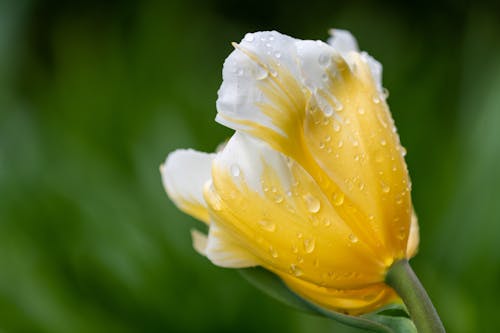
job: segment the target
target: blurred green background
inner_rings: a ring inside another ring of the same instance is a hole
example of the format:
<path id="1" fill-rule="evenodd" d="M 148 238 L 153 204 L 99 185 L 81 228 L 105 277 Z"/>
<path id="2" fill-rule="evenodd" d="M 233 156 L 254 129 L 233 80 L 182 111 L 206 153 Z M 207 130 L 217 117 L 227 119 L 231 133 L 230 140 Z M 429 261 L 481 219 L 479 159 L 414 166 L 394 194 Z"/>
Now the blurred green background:
<path id="1" fill-rule="evenodd" d="M 358 39 L 359 45 L 384 64 L 384 85 L 391 91 L 389 102 L 401 136 L 414 185 L 413 198 L 421 224 L 421 248 L 412 265 L 430 293 L 449 332 L 496 332 L 500 326 L 500 173 L 500 5 L 462 1 L 317 1 L 297 2 L 266 0 L 212 1 L 70 1 L 0 0 L 0 332 L 355 332 L 345 327 L 288 309 L 248 285 L 236 272 L 215 267 L 192 250 L 189 230 L 199 224 L 176 209 L 162 190 L 158 167 L 170 150 L 189 147 L 209 152 L 232 133 L 213 121 L 223 61 L 231 51 L 230 41 L 239 41 L 246 31 L 273 29 L 304 39 L 326 39 L 328 27 L 350 29 Z"/>

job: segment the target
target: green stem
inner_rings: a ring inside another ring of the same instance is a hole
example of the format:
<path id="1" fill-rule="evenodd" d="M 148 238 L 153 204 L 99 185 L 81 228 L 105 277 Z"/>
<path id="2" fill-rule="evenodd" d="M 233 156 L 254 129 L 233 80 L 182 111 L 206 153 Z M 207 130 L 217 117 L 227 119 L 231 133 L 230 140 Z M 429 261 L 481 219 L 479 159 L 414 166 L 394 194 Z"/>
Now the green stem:
<path id="1" fill-rule="evenodd" d="M 445 333 L 445 329 L 428 295 L 417 277 L 410 266 L 407 260 L 400 260 L 393 264 L 389 270 L 386 277 L 386 283 L 392 287 L 399 295 L 403 300 L 407 307 L 411 317 L 419 333 Z"/>

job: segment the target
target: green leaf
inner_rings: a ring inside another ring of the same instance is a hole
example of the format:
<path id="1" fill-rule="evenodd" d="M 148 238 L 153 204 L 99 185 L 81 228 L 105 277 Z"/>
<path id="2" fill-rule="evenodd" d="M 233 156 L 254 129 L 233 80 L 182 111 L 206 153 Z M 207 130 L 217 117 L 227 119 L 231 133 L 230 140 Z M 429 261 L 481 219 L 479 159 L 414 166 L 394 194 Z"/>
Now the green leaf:
<path id="1" fill-rule="evenodd" d="M 403 304 L 391 304 L 372 313 L 360 316 L 352 316 L 325 309 L 300 297 L 289 289 L 283 281 L 275 274 L 260 267 L 253 268 L 241 269 L 239 273 L 252 284 L 265 293 L 285 304 L 295 309 L 308 313 L 323 316 L 334 320 L 345 325 L 365 330 L 370 332 L 391 333 L 417 333 L 416 329 L 411 320 L 407 317 L 407 313 Z"/>

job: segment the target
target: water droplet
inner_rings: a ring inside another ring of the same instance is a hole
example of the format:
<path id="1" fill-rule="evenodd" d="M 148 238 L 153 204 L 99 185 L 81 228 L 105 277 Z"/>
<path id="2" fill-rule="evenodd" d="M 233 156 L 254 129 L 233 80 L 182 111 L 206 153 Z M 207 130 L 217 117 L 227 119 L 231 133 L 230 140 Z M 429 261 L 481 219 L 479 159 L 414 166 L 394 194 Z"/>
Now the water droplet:
<path id="1" fill-rule="evenodd" d="M 300 255 L 299 256 L 298 254 L 296 259 L 298 264 L 299 262 L 299 264 L 304 262 L 304 258 Z"/>
<path id="2" fill-rule="evenodd" d="M 317 213 L 320 209 L 321 205 L 319 200 L 311 194 L 310 193 L 306 193 L 308 194 L 303 195 L 303 199 L 304 199 L 307 206 L 307 209 L 312 213 Z"/>
<path id="3" fill-rule="evenodd" d="M 325 143 L 324 142 L 320 142 L 319 146 L 319 150 L 320 148 L 321 150 L 325 148 Z"/>
<path id="4" fill-rule="evenodd" d="M 269 251 L 270 255 L 274 258 L 277 258 L 278 257 L 278 253 L 276 249 L 271 245 L 269 247 Z"/>
<path id="5" fill-rule="evenodd" d="M 291 264 L 290 267 L 290 273 L 298 277 L 299 276 L 303 275 L 303 271 L 296 265 L 295 264 Z"/>
<path id="6" fill-rule="evenodd" d="M 244 75 L 244 69 L 241 68 L 237 70 L 237 75 L 241 77 L 242 76 Z"/>
<path id="7" fill-rule="evenodd" d="M 349 241 L 352 243 L 357 243 L 359 240 L 357 236 L 353 234 L 350 234 L 349 237 Z"/>
<path id="8" fill-rule="evenodd" d="M 326 82 L 326 80 L 327 82 L 329 78 L 327 74 L 325 73 L 324 72 L 321 76 L 322 80 Z"/>
<path id="9" fill-rule="evenodd" d="M 263 80 L 268 77 L 268 71 L 265 69 L 259 66 L 258 67 L 256 71 L 255 76 L 256 80 Z"/>
<path id="10" fill-rule="evenodd" d="M 323 111 L 326 116 L 329 117 L 333 115 L 333 107 L 332 109 L 331 105 L 328 104 L 323 107 Z"/>
<path id="11" fill-rule="evenodd" d="M 276 224 L 272 222 L 265 219 L 263 219 L 259 221 L 259 225 L 262 229 L 267 231 L 270 232 L 274 232 L 276 229 Z"/>
<path id="12" fill-rule="evenodd" d="M 378 151 L 377 152 L 375 156 L 375 162 L 380 163 L 384 161 L 384 154 L 382 152 Z"/>
<path id="13" fill-rule="evenodd" d="M 292 247 L 292 253 L 296 254 L 297 252 L 298 254 L 298 249 L 297 245 L 293 244 Z"/>
<path id="14" fill-rule="evenodd" d="M 387 141 L 385 139 L 381 139 L 380 143 L 382 146 L 386 146 L 387 145 Z"/>
<path id="15" fill-rule="evenodd" d="M 339 125 L 336 121 L 336 123 L 334 123 L 333 128 L 335 132 L 339 132 L 340 130 L 340 123 Z"/>
<path id="16" fill-rule="evenodd" d="M 358 108 L 358 112 L 360 115 L 364 115 L 365 113 L 365 109 L 363 108 Z"/>
<path id="17" fill-rule="evenodd" d="M 359 186 L 359 190 L 362 191 L 364 190 L 365 186 L 365 184 L 364 183 L 360 183 Z"/>
<path id="18" fill-rule="evenodd" d="M 272 35 L 269 36 L 269 41 L 272 41 L 276 38 Z"/>
<path id="19" fill-rule="evenodd" d="M 298 233 L 297 234 L 297 238 L 301 239 L 303 236 L 304 235 L 300 232 Z"/>
<path id="20" fill-rule="evenodd" d="M 331 58 L 328 54 L 324 53 L 320 55 L 318 59 L 318 62 L 321 66 L 326 67 L 330 64 Z"/>
<path id="21" fill-rule="evenodd" d="M 387 99 L 389 97 L 389 93 L 388 89 L 384 88 L 383 89 L 383 95 L 384 99 Z"/>
<path id="22" fill-rule="evenodd" d="M 331 223 L 330 219 L 326 218 L 325 218 L 323 222 L 325 227 L 329 227 L 331 224 Z"/>
<path id="23" fill-rule="evenodd" d="M 345 196 L 343 192 L 335 192 L 332 197 L 333 204 L 336 206 L 341 206 L 344 202 Z"/>
<path id="24" fill-rule="evenodd" d="M 407 234 L 406 232 L 406 228 L 403 226 L 402 225 L 399 229 L 398 236 L 397 234 L 398 239 L 403 240 L 405 239 Z"/>
<path id="25" fill-rule="evenodd" d="M 276 77 L 278 76 L 278 72 L 273 68 L 271 68 L 273 67 L 269 68 L 269 72 L 271 76 Z"/>
<path id="26" fill-rule="evenodd" d="M 313 239 L 307 239 L 307 238 L 303 240 L 303 244 L 304 250 L 306 253 L 312 253 L 314 251 L 315 247 L 315 240 Z"/>
<path id="27" fill-rule="evenodd" d="M 405 157 L 407 153 L 407 151 L 405 147 L 401 146 L 400 151 L 402 156 Z"/>
<path id="28" fill-rule="evenodd" d="M 372 99 L 373 103 L 378 104 L 380 103 L 380 96 L 377 94 L 373 96 Z"/>
<path id="29" fill-rule="evenodd" d="M 396 196 L 396 204 L 401 205 L 403 202 L 403 198 L 405 194 L 405 192 L 400 193 L 402 194 Z"/>
<path id="30" fill-rule="evenodd" d="M 390 186 L 382 182 L 381 184 L 381 188 L 383 193 L 389 193 L 390 191 Z"/>
<path id="31" fill-rule="evenodd" d="M 319 267 L 319 259 L 317 258 L 315 258 L 313 262 L 314 267 Z"/>
<path id="32" fill-rule="evenodd" d="M 359 144 L 358 140 L 353 140 L 352 143 L 354 147 L 360 146 L 359 145 Z"/>
<path id="33" fill-rule="evenodd" d="M 277 59 L 281 58 L 281 52 L 277 51 L 274 53 L 274 54 Z"/>
<path id="34" fill-rule="evenodd" d="M 253 34 L 246 34 L 244 40 L 250 43 L 252 43 L 254 41 L 254 37 Z"/>
<path id="35" fill-rule="evenodd" d="M 344 143 L 343 144 L 343 140 L 339 140 L 337 146 L 338 148 L 342 148 Z"/>
<path id="36" fill-rule="evenodd" d="M 241 173 L 240 170 L 239 166 L 237 164 L 233 164 L 232 166 L 231 164 L 230 171 L 233 177 L 239 177 L 240 173 Z"/>
<path id="37" fill-rule="evenodd" d="M 275 203 L 279 204 L 279 203 L 283 202 L 284 198 L 283 197 L 281 194 L 276 194 L 278 195 L 275 195 L 274 199 Z"/>
<path id="38" fill-rule="evenodd" d="M 325 142 L 330 142 L 331 140 L 331 136 L 327 135 L 325 138 Z"/>

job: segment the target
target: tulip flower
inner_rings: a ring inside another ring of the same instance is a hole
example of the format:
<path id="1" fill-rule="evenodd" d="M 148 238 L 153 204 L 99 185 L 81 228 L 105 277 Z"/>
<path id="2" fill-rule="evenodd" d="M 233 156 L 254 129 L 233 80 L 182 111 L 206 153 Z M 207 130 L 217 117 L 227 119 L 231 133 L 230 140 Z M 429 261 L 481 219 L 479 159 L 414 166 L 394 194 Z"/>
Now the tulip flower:
<path id="1" fill-rule="evenodd" d="M 218 93 L 216 121 L 234 130 L 234 134 L 218 152 L 211 154 L 187 150 L 178 150 L 170 154 L 161 169 L 164 185 L 169 196 L 180 209 L 208 225 L 208 235 L 193 230 L 194 248 L 220 267 L 240 268 L 260 266 L 276 275 L 294 292 L 302 298 L 322 308 L 351 315 L 361 315 L 398 301 L 403 297 L 392 277 L 391 268 L 403 265 L 399 270 L 407 270 L 407 260 L 416 253 L 419 240 L 418 227 L 411 200 L 411 185 L 402 147 L 386 101 L 387 91 L 381 86 L 382 66 L 367 53 L 359 51 L 355 39 L 345 30 L 332 30 L 329 42 L 294 39 L 274 31 L 247 34 L 225 61 L 223 71 L 223 82 Z"/>

